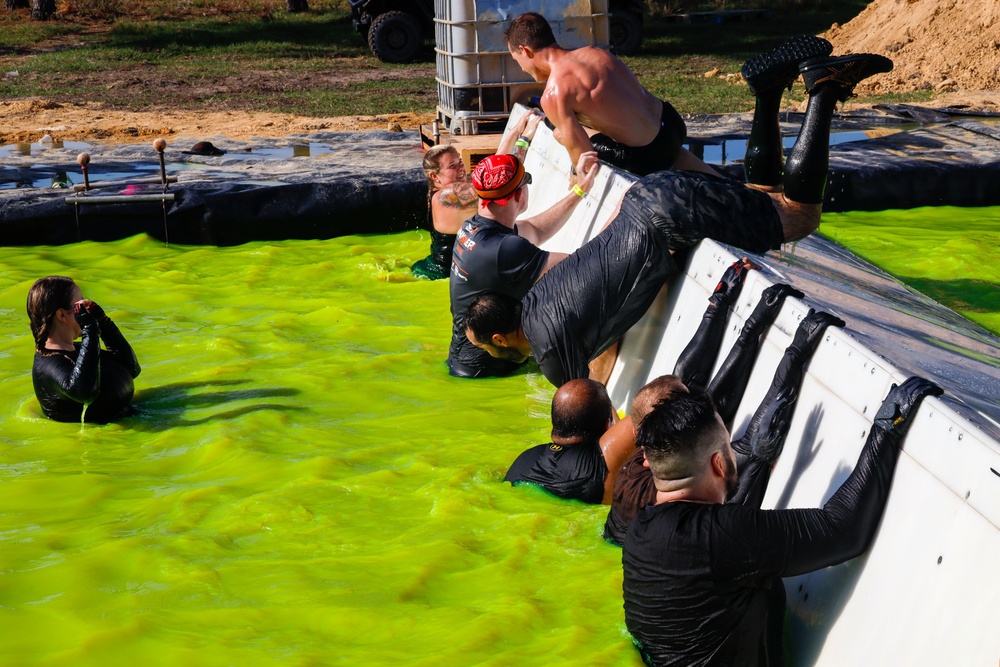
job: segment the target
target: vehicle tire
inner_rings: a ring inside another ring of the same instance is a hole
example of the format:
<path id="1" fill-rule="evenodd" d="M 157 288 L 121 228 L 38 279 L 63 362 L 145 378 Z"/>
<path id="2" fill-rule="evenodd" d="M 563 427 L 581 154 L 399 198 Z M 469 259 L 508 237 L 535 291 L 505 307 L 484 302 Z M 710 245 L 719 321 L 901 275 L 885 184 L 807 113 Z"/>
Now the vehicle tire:
<path id="1" fill-rule="evenodd" d="M 398 11 L 389 11 L 378 16 L 373 20 L 368 33 L 368 44 L 371 51 L 378 59 L 384 62 L 399 63 L 408 62 L 414 59 L 420 51 L 423 43 L 423 33 L 419 20 L 409 13 Z"/>
<path id="2" fill-rule="evenodd" d="M 636 53 L 641 46 L 643 35 L 642 17 L 633 12 L 624 10 L 612 10 L 609 21 L 610 25 L 609 38 L 611 51 L 617 55 L 630 55 Z"/>

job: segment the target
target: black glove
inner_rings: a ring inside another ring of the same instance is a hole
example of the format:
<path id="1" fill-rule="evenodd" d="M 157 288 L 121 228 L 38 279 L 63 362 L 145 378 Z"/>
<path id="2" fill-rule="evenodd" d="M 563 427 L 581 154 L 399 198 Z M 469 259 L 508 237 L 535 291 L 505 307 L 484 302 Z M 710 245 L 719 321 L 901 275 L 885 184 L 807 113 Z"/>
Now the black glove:
<path id="1" fill-rule="evenodd" d="M 839 327 L 845 326 L 845 321 L 829 313 L 810 309 L 808 314 L 800 323 L 795 333 L 791 346 L 802 352 L 812 355 L 818 345 L 826 328 L 830 326 Z"/>
<path id="2" fill-rule="evenodd" d="M 761 297 L 751 314 L 745 322 L 742 332 L 748 335 L 760 335 L 761 332 L 772 324 L 781 308 L 786 297 L 790 296 L 801 298 L 803 293 L 787 284 L 778 284 L 770 286 L 762 292 Z"/>
<path id="3" fill-rule="evenodd" d="M 738 296 L 749 270 L 754 265 L 750 264 L 747 259 L 743 258 L 735 262 L 727 268 L 709 299 L 710 303 L 720 306 L 731 306 Z"/>
<path id="4" fill-rule="evenodd" d="M 74 315 L 77 322 L 81 328 L 85 328 L 90 325 L 99 323 L 107 317 L 102 308 L 95 302 L 87 300 L 83 300 L 74 304 Z"/>
<path id="5" fill-rule="evenodd" d="M 773 465 L 782 451 L 787 434 L 791 416 L 797 396 L 797 388 L 785 387 L 770 403 L 764 411 L 759 428 L 750 438 L 750 446 L 752 455 Z"/>
<path id="6" fill-rule="evenodd" d="M 904 437 L 909 428 L 913 415 L 924 397 L 928 395 L 937 396 L 942 394 L 943 390 L 936 384 L 923 378 L 914 376 L 909 378 L 901 385 L 893 385 L 875 416 L 873 426 L 895 436 L 900 440 Z"/>

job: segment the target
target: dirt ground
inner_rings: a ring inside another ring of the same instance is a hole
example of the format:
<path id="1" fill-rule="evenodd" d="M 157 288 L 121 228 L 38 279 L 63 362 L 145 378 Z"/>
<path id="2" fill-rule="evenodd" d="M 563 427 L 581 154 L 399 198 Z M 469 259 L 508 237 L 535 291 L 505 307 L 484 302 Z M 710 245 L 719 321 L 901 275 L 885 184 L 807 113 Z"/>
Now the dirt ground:
<path id="1" fill-rule="evenodd" d="M 834 53 L 855 52 L 870 52 L 884 55 L 894 60 L 894 71 L 863 82 L 856 90 L 864 94 L 926 90 L 945 93 L 991 92 L 994 103 L 1000 103 L 1000 3 L 995 0 L 874 0 L 862 13 L 843 26 L 834 25 L 825 35 L 835 46 Z"/>
<path id="2" fill-rule="evenodd" d="M 249 140 L 256 137 L 280 139 L 289 135 L 326 131 L 349 131 L 398 129 L 415 130 L 422 124 L 430 124 L 435 114 L 395 114 L 317 118 L 285 114 L 239 111 L 210 111 L 154 110 L 135 112 L 102 109 L 98 104 L 67 105 L 45 100 L 0 102 L 0 118 L 4 122 L 0 134 L 0 145 L 36 142 L 46 134 L 59 141 L 97 141 L 121 143 L 151 142 L 157 137 L 197 140 L 224 137 L 240 140 Z M 945 93 L 935 98 L 933 106 L 966 106 L 970 108 L 1000 112 L 1000 94 L 992 91 Z M 848 103 L 847 110 L 864 105 Z"/>
<path id="3" fill-rule="evenodd" d="M 412 130 L 433 120 L 433 114 L 398 114 L 321 118 L 296 116 L 287 114 L 235 111 L 184 111 L 163 109 L 135 112 L 102 109 L 100 104 L 69 105 L 43 100 L 0 102 L 0 117 L 3 121 L 3 128 L 0 132 L 0 144 L 36 141 L 46 133 L 58 141 L 79 141 L 94 140 L 127 143 L 151 142 L 158 137 L 183 137 L 191 139 L 208 139 L 219 137 L 246 140 L 256 137 L 280 138 L 288 135 L 321 131 L 354 131 L 374 129 L 391 129 L 396 126 L 404 130 Z"/>
<path id="4" fill-rule="evenodd" d="M 824 35 L 834 43 L 835 53 L 870 52 L 891 56 L 895 64 L 893 72 L 872 78 L 858 86 L 858 92 L 866 95 L 919 90 L 934 91 L 935 98 L 928 106 L 966 106 L 972 109 L 1000 112 L 1000 3 L 995 0 L 874 0 L 859 16 L 843 26 L 835 25 Z M 33 100 L 0 101 L 0 144 L 36 141 L 46 134 L 63 141 L 97 140 L 130 143 L 152 141 L 155 137 L 197 139 L 220 137 L 247 140 L 255 137 L 281 138 L 287 135 L 320 131 L 350 131 L 399 128 L 408 131 L 433 120 L 433 114 L 398 114 L 320 118 L 227 109 L 185 111 L 158 107 L 141 112 L 121 111 L 94 103 L 69 104 L 37 99 Z M 109 71 L 106 86 L 127 96 L 131 86 L 150 84 Z M 262 81 L 249 84 L 243 77 L 232 85 L 294 85 L 294 81 Z M 359 72 L 347 71 L 343 76 L 358 76 Z M 155 85 L 169 85 L 173 82 L 160 82 Z"/>

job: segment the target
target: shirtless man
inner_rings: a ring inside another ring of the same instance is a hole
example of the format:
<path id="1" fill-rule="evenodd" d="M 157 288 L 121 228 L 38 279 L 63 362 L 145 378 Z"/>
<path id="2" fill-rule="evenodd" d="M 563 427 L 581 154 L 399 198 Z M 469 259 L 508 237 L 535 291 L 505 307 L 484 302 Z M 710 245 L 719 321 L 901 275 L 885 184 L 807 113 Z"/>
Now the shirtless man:
<path id="1" fill-rule="evenodd" d="M 525 13 L 513 20 L 504 34 L 511 56 L 523 70 L 537 81 L 547 83 L 541 98 L 541 106 L 549 122 L 554 125 L 554 136 L 569 152 L 574 164 L 582 153 L 596 149 L 601 160 L 640 176 L 671 168 L 716 174 L 715 170 L 682 147 L 686 134 L 685 122 L 671 105 L 648 92 L 624 63 L 604 49 L 589 46 L 567 51 L 557 44 L 548 21 L 538 13 Z M 584 123 L 600 133 L 589 137 Z M 814 55 L 828 55 L 828 51 Z"/>

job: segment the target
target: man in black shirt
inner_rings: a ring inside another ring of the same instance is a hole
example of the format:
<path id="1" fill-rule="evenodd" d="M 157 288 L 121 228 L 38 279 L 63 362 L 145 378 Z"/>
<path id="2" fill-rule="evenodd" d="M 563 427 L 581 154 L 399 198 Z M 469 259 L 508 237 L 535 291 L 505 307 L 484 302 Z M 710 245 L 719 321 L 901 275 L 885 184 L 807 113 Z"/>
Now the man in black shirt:
<path id="1" fill-rule="evenodd" d="M 466 327 L 470 342 L 494 356 L 522 360 L 533 354 L 544 374 L 557 387 L 574 378 L 589 377 L 605 383 L 611 372 L 619 338 L 641 318 L 668 277 L 677 270 L 672 253 L 692 246 L 706 237 L 760 254 L 809 234 L 819 226 L 829 158 L 829 129 L 836 103 L 852 95 L 853 88 L 861 79 L 892 68 L 892 62 L 880 56 L 862 54 L 835 58 L 821 58 L 795 67 L 803 72 L 810 99 L 799 137 L 787 160 L 783 177 L 774 164 L 757 164 L 757 157 L 767 153 L 748 146 L 747 172 L 755 181 L 747 185 L 697 172 L 660 171 L 637 182 L 625 194 L 618 214 L 602 232 L 552 269 L 519 301 L 509 295 L 483 294 L 470 306 Z M 789 68 L 794 54 L 782 54 L 780 49 L 759 58 Z M 776 177 L 784 187 L 783 193 L 770 184 Z M 759 107 L 755 115 L 756 125 L 762 112 Z M 767 111 L 777 119 L 777 108 Z M 750 68 L 769 70 L 763 64 Z"/>
<path id="2" fill-rule="evenodd" d="M 464 316 L 474 298 L 487 291 L 495 291 L 520 300 L 540 277 L 563 258 L 566 254 L 546 252 L 537 246 L 550 238 L 563 226 L 576 206 L 593 184 L 597 169 L 596 153 L 583 154 L 577 166 L 580 178 L 577 188 L 544 212 L 525 220 L 517 221 L 517 217 L 527 209 L 530 177 L 517 157 L 505 154 L 489 156 L 478 163 L 472 175 L 473 185 L 480 200 L 478 213 L 461 226 L 455 242 L 451 269 L 450 292 L 453 332 L 448 361 L 449 373 L 454 376 L 466 378 L 508 375 L 519 363 L 506 359 L 494 358 L 473 346 L 465 337 Z"/>
<path id="3" fill-rule="evenodd" d="M 582 379 L 572 381 L 559 388 L 553 398 L 551 411 L 552 427 L 550 444 L 537 445 L 520 454 L 511 466 L 504 480 L 516 485 L 523 483 L 533 483 L 562 498 L 577 499 L 590 504 L 600 504 L 604 498 L 608 468 L 599 442 L 602 435 L 615 422 L 617 415 L 605 388 L 602 384 L 589 380 Z"/>
<path id="4" fill-rule="evenodd" d="M 941 394 L 939 387 L 915 376 L 898 387 L 894 385 L 878 411 L 854 471 L 821 509 L 762 510 L 752 504 L 722 503 L 737 494 L 746 495 L 726 428 L 706 393 L 681 395 L 656 405 L 639 426 L 638 442 L 654 477 L 657 504 L 640 510 L 629 528 L 623 547 L 623 589 L 626 624 L 647 665 L 764 665 L 782 663 L 781 629 L 785 601 L 781 577 L 793 576 L 840 563 L 860 555 L 868 548 L 882 515 L 901 445 L 923 396 Z M 769 469 L 780 448 L 766 435 L 752 443 L 747 460 Z"/>
<path id="5" fill-rule="evenodd" d="M 784 442 L 805 369 L 828 326 L 844 326 L 843 321 L 827 313 L 812 310 L 800 323 L 775 372 L 770 386 L 741 437 L 732 443 L 740 476 L 741 494 L 731 502 L 760 504 L 772 464 Z M 792 288 L 785 284 L 768 288 L 707 391 L 724 425 L 731 422 L 745 389 L 759 342 L 751 339 L 760 338 Z M 645 465 L 642 449 L 638 448 L 616 473 L 611 506 L 605 525 L 604 538 L 620 545 L 632 520 L 640 509 L 655 502 L 656 492 L 652 471 Z M 671 376 L 683 388 L 661 398 L 670 398 L 687 390 L 684 384 L 699 392 L 704 385 L 696 376 L 706 377 L 703 372 L 692 372 L 693 363 L 684 363 L 683 354 L 674 370 L 681 377 Z M 712 349 L 712 336 L 703 326 L 687 348 L 710 361 L 716 357 L 717 345 Z M 774 454 L 762 467 L 751 454 L 755 444 L 767 439 Z M 637 406 L 633 404 L 633 417 L 638 423 L 653 407 L 648 398 Z M 721 329 L 724 318 L 708 319 L 713 315 L 711 305 L 705 319 L 710 329 Z"/>

